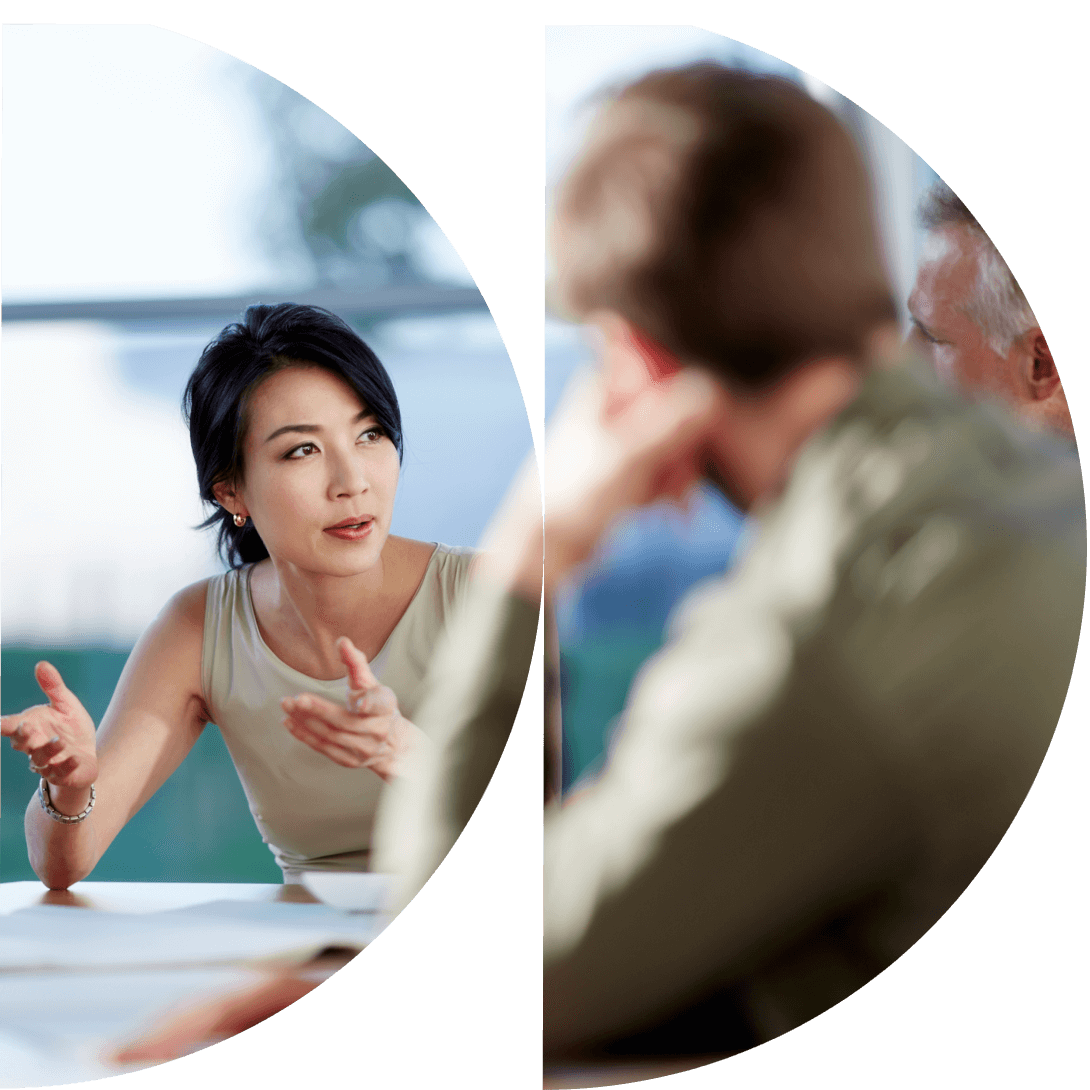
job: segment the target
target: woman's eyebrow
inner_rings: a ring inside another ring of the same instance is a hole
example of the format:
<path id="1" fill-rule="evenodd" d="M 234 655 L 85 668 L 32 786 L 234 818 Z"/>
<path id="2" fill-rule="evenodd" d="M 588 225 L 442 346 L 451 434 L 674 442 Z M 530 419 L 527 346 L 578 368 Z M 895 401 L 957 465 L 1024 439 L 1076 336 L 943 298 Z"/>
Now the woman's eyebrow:
<path id="1" fill-rule="evenodd" d="M 273 431 L 264 442 L 268 443 L 285 433 L 294 432 L 313 434 L 322 430 L 322 425 L 304 424 L 287 424 Z M 370 419 L 378 420 L 370 409 L 364 409 L 354 418 L 353 423 L 358 424 Z"/>

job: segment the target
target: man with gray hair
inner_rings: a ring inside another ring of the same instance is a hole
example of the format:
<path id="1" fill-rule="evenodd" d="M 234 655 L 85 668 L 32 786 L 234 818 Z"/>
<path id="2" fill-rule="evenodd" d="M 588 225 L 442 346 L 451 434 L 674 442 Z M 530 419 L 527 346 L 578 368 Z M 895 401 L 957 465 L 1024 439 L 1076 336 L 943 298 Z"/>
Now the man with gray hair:
<path id="1" fill-rule="evenodd" d="M 918 348 L 931 359 L 940 378 L 968 393 L 993 395 L 1009 403 L 1019 417 L 1029 425 L 1073 437 L 1073 424 L 1057 370 L 1043 333 L 1021 289 L 1001 255 L 965 204 L 940 180 L 929 190 L 920 207 L 920 224 L 929 231 L 927 244 L 908 303 Z"/>

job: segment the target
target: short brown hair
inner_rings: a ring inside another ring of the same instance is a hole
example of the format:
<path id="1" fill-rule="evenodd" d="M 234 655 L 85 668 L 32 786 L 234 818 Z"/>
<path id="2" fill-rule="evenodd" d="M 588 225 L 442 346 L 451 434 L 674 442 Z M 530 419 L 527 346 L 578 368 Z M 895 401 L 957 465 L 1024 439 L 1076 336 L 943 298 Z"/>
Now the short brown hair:
<path id="1" fill-rule="evenodd" d="M 554 222 L 557 302 L 569 315 L 583 319 L 597 310 L 614 310 L 687 363 L 704 364 L 731 383 L 762 386 L 817 353 L 858 353 L 865 333 L 878 321 L 896 318 L 896 310 L 881 267 L 870 208 L 869 184 L 853 144 L 834 116 L 790 82 L 707 64 L 654 72 L 618 93 L 603 107 L 582 154 L 559 189 Z"/>

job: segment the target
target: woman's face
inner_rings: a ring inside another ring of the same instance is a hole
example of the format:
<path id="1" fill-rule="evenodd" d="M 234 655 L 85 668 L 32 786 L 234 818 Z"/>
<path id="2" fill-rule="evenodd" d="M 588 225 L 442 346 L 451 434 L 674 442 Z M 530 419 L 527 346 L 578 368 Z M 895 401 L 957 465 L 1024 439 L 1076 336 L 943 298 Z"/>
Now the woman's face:
<path id="1" fill-rule="evenodd" d="M 301 364 L 278 372 L 259 385 L 250 399 L 248 428 L 243 443 L 244 479 L 224 504 L 233 512 L 249 515 L 272 557 L 307 571 L 331 575 L 354 575 L 375 565 L 388 536 L 399 475 L 399 461 L 395 445 L 357 395 L 341 378 L 321 368 Z"/>

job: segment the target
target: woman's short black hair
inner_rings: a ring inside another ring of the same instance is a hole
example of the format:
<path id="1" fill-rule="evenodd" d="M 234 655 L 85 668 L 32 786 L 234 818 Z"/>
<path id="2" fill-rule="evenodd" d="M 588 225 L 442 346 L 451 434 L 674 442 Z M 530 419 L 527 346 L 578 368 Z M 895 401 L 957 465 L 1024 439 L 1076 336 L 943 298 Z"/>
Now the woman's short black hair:
<path id="1" fill-rule="evenodd" d="M 403 452 L 401 420 L 397 398 L 388 374 L 372 350 L 343 320 L 323 309 L 305 304 L 250 305 L 240 322 L 229 324 L 204 350 L 184 390 L 183 411 L 189 430 L 202 501 L 215 505 L 214 487 L 221 483 L 236 484 L 243 480 L 243 450 L 249 401 L 256 387 L 271 375 L 293 365 L 318 366 L 340 377 L 353 389 L 395 445 L 400 459 Z M 232 514 L 218 505 L 200 528 L 218 525 L 218 551 L 228 566 L 237 567 L 266 558 L 269 553 L 250 520 L 241 528 L 235 526 Z"/>

